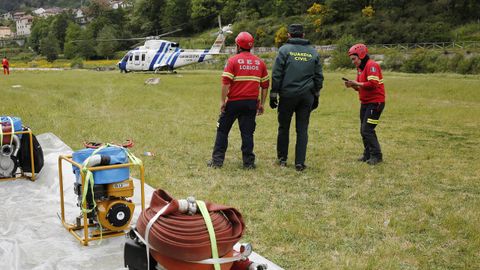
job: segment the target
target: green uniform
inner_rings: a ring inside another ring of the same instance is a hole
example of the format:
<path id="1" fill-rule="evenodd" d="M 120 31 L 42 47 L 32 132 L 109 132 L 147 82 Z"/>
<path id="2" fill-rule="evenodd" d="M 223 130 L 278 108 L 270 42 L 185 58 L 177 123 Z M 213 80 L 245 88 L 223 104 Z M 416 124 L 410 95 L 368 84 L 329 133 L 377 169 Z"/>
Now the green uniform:
<path id="1" fill-rule="evenodd" d="M 308 140 L 308 129 L 310 114 L 313 108 L 314 101 L 318 101 L 319 94 L 323 84 L 323 78 L 321 62 L 318 52 L 311 46 L 309 41 L 301 38 L 290 38 L 285 45 L 281 47 L 275 61 L 272 73 L 272 86 L 270 97 L 276 99 L 278 95 L 280 98 L 278 105 L 278 120 L 279 124 L 277 142 L 277 157 L 280 162 L 286 162 L 288 155 L 289 131 L 291 120 L 294 113 L 296 120 L 296 129 L 297 137 L 295 151 L 295 165 L 297 169 L 303 169 L 305 164 L 306 151 Z"/>
<path id="2" fill-rule="evenodd" d="M 279 50 L 272 72 L 272 85 L 271 94 L 278 93 L 280 97 L 293 97 L 302 95 L 306 92 L 310 92 L 317 96 L 318 96 L 323 83 L 323 78 L 321 62 L 318 52 L 311 46 L 309 41 L 301 38 L 291 38 Z"/>

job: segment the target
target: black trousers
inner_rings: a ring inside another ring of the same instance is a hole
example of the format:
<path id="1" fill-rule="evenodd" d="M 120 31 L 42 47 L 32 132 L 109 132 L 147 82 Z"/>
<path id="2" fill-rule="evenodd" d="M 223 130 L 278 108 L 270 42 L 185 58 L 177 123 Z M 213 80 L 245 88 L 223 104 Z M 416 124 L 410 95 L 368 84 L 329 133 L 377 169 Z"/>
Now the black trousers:
<path id="1" fill-rule="evenodd" d="M 308 92 L 296 97 L 280 97 L 278 109 L 278 120 L 279 124 L 277 142 L 277 158 L 280 160 L 287 160 L 288 156 L 289 134 L 290 125 L 293 114 L 295 112 L 296 128 L 295 164 L 305 164 L 306 151 L 308 140 L 308 128 L 310 115 L 312 108 L 314 97 L 310 92 Z"/>
<path id="2" fill-rule="evenodd" d="M 254 143 L 254 133 L 256 125 L 255 121 L 257 110 L 257 100 L 239 100 L 237 101 L 233 101 L 227 102 L 225 112 L 221 113 L 218 121 L 218 125 L 215 143 L 212 155 L 212 160 L 214 164 L 222 165 L 224 161 L 226 152 L 228 145 L 228 135 L 236 119 L 238 119 L 239 128 L 241 133 L 242 143 L 241 149 L 244 167 L 255 163 L 255 154 L 253 153 Z"/>
<path id="3" fill-rule="evenodd" d="M 375 129 L 379 122 L 379 119 L 383 110 L 385 106 L 385 103 L 370 103 L 366 104 L 361 104 L 360 113 L 360 123 L 361 121 L 360 131 L 364 146 L 364 152 L 363 154 L 365 158 L 375 157 L 376 158 L 382 158 L 382 154 L 380 145 L 376 134 Z"/>

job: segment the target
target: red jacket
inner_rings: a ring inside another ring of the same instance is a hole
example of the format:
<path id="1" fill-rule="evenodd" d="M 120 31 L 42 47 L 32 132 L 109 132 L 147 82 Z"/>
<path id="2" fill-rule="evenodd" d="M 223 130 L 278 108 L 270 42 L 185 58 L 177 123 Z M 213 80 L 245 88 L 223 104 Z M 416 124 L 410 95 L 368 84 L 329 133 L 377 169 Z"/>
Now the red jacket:
<path id="1" fill-rule="evenodd" d="M 244 51 L 229 58 L 222 74 L 222 83 L 225 85 L 231 84 L 228 96 L 228 101 L 241 100 L 247 100 L 252 99 L 257 100 L 259 95 L 259 88 L 267 89 L 269 85 L 269 75 L 265 63 L 259 58 L 249 52 Z"/>
<path id="2" fill-rule="evenodd" d="M 5 57 L 2 61 L 3 68 L 4 67 L 9 67 L 9 63 L 7 59 Z"/>
<path id="3" fill-rule="evenodd" d="M 365 84 L 359 88 L 359 98 L 362 104 L 382 102 L 385 102 L 385 93 L 383 81 L 383 77 L 381 69 L 379 65 L 374 61 L 370 59 L 367 62 L 363 70 L 358 69 L 357 76 L 357 81 Z"/>

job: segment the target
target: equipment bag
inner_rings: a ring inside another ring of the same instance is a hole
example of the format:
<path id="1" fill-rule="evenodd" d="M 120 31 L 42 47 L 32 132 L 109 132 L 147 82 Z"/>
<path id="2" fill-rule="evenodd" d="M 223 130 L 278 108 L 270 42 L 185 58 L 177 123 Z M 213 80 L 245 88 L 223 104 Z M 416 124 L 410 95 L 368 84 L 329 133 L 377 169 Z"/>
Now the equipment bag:
<path id="1" fill-rule="evenodd" d="M 107 147 L 96 149 L 87 148 L 79 150 L 73 153 L 72 158 L 76 163 L 82 164 L 87 159 L 95 153 L 95 155 L 99 155 L 101 159 L 101 163 L 96 165 L 108 165 L 123 164 L 128 163 L 129 159 L 128 154 L 126 149 L 121 147 L 115 146 L 105 146 Z M 125 181 L 130 178 L 130 170 L 130 167 L 121 168 L 102 170 L 93 172 L 94 182 L 96 184 L 107 184 Z M 80 169 L 77 167 L 72 165 L 74 172 L 76 176 L 76 182 L 81 183 L 80 173 Z"/>
<path id="2" fill-rule="evenodd" d="M 28 173 L 32 173 L 31 163 L 30 146 L 30 142 L 29 137 L 31 136 L 25 135 L 27 136 L 22 136 L 21 141 L 21 146 L 19 154 L 19 162 L 20 166 L 24 172 Z M 44 165 L 44 157 L 42 148 L 35 136 L 32 134 L 33 151 L 33 155 L 34 163 L 35 173 L 39 173 Z M 27 128 L 24 130 L 28 130 Z"/>

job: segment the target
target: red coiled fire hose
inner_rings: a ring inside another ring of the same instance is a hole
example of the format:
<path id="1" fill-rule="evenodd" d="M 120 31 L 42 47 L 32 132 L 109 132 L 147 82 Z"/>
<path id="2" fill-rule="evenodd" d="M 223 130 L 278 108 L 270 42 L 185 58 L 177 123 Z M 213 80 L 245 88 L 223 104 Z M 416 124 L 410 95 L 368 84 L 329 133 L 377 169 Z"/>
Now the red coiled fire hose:
<path id="1" fill-rule="evenodd" d="M 147 232 L 147 226 L 152 218 L 156 216 L 159 211 L 163 211 L 150 228 L 147 241 L 151 249 L 150 251 L 154 259 L 163 265 L 168 269 L 197 269 L 214 269 L 212 265 L 203 265 L 196 262 L 212 258 L 212 253 L 211 242 L 205 221 L 201 214 L 196 213 L 196 208 L 190 215 L 185 213 L 185 200 L 181 201 L 173 199 L 169 194 L 162 190 L 158 190 L 153 193 L 151 203 L 149 208 L 142 212 L 138 220 L 136 229 L 144 239 Z M 231 256 L 233 252 L 233 246 L 241 239 L 245 226 L 241 215 L 236 209 L 226 206 L 210 203 L 206 203 L 206 207 L 210 215 L 212 222 L 215 234 L 219 257 Z M 232 263 L 222 265 L 222 269 L 230 269 Z"/>

